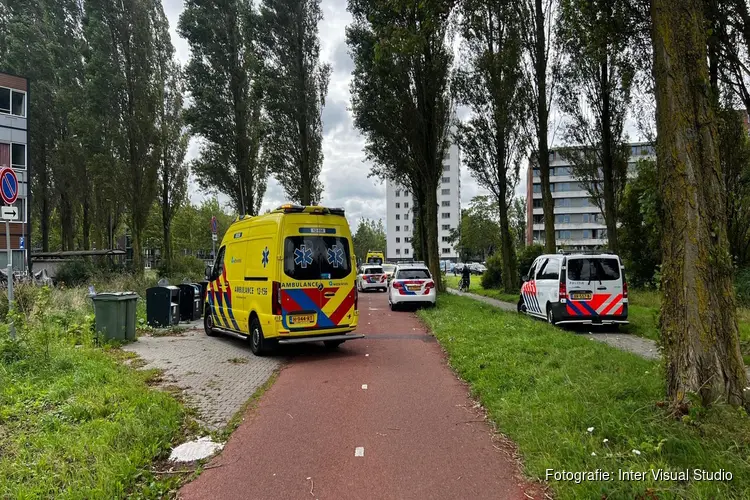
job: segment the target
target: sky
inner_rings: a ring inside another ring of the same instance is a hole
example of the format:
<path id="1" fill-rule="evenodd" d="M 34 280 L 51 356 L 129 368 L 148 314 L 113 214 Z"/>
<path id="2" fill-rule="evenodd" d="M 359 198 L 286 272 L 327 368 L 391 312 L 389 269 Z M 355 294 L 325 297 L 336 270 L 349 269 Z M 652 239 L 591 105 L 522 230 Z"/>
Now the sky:
<path id="1" fill-rule="evenodd" d="M 351 21 L 351 16 L 346 10 L 346 0 L 322 0 L 321 7 L 324 17 L 319 26 L 321 49 L 321 60 L 331 64 L 333 70 L 322 118 L 324 135 L 323 140 L 324 158 L 321 175 L 324 188 L 320 205 L 344 208 L 353 231 L 361 218 L 386 219 L 385 183 L 375 178 L 368 178 L 370 164 L 365 161 L 364 148 L 364 137 L 355 129 L 350 108 L 349 84 L 353 65 L 345 40 L 345 28 Z M 170 31 L 177 58 L 183 65 L 188 61 L 190 54 L 187 42 L 177 34 L 176 27 L 183 8 L 183 0 L 161 0 L 170 24 Z M 261 211 L 275 208 L 286 201 L 283 190 L 273 178 L 269 180 Z M 461 189 L 462 206 L 466 206 L 475 195 L 487 193 L 471 178 L 466 169 L 462 169 Z M 198 203 L 209 195 L 202 192 L 195 182 L 191 182 L 189 188 L 191 201 Z M 201 148 L 197 139 L 192 139 L 187 154 L 187 160 L 197 157 Z M 227 197 L 220 197 L 220 202 L 228 202 Z"/>

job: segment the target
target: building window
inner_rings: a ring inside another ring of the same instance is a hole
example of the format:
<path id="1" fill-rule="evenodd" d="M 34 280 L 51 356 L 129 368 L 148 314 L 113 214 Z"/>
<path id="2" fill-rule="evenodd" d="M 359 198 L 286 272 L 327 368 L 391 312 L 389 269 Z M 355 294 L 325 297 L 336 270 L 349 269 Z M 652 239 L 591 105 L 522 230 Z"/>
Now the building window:
<path id="1" fill-rule="evenodd" d="M 400 214 L 396 214 L 396 217 L 395 215 L 396 220 L 400 220 Z"/>
<path id="2" fill-rule="evenodd" d="M 589 230 L 583 230 L 583 239 L 590 239 L 591 237 L 591 231 Z"/>
<path id="3" fill-rule="evenodd" d="M 563 230 L 565 231 L 559 231 L 558 238 L 559 239 L 571 239 L 571 231 L 567 230 Z"/>
<path id="4" fill-rule="evenodd" d="M 396 237 L 395 239 L 396 243 L 400 243 L 400 237 Z"/>
<path id="5" fill-rule="evenodd" d="M 442 254 L 449 254 L 450 252 L 450 248 L 442 248 Z"/>
<path id="6" fill-rule="evenodd" d="M 446 201 L 442 201 L 441 204 L 442 207 L 449 207 L 450 205 L 450 201 L 448 200 L 444 200 Z"/>
<path id="7" fill-rule="evenodd" d="M 410 192 L 406 191 L 404 192 L 404 196 L 408 198 L 409 197 L 409 193 Z"/>
<path id="8" fill-rule="evenodd" d="M 450 151 L 447 151 L 445 157 L 445 159 L 449 159 L 451 158 Z"/>
<path id="9" fill-rule="evenodd" d="M 399 253 L 401 253 L 399 248 L 396 249 L 396 254 L 399 255 L 401 254 Z"/>
<path id="10" fill-rule="evenodd" d="M 405 254 L 408 255 L 409 255 L 410 252 L 408 248 L 407 247 L 404 251 Z"/>
<path id="11" fill-rule="evenodd" d="M 550 151 L 549 156 L 549 161 L 552 162 L 555 160 L 555 151 Z"/>
<path id="12" fill-rule="evenodd" d="M 441 183 L 450 183 L 450 177 L 442 177 L 441 181 L 443 182 Z"/>
<path id="13" fill-rule="evenodd" d="M 443 169 L 443 171 L 450 171 L 450 165 L 446 164 L 444 164 Z"/>
<path id="14" fill-rule="evenodd" d="M 401 191 L 400 190 L 396 190 L 395 195 L 396 197 L 400 197 L 401 193 Z"/>
<path id="15" fill-rule="evenodd" d="M 404 231 L 409 231 L 409 226 L 407 225 L 404 226 Z"/>
<path id="16" fill-rule="evenodd" d="M 404 220 L 408 220 L 409 218 L 409 214 L 407 213 L 405 214 L 404 215 Z"/>
<path id="17" fill-rule="evenodd" d="M 540 193 L 541 191 L 541 184 L 534 184 L 533 187 L 533 192 L 536 193 Z"/>
<path id="18" fill-rule="evenodd" d="M 450 195 L 450 189 L 442 189 L 441 192 L 442 195 Z"/>
<path id="19" fill-rule="evenodd" d="M 442 230 L 450 230 L 451 228 L 449 224 L 443 224 L 441 227 Z"/>
<path id="20" fill-rule="evenodd" d="M 405 237 L 404 239 L 405 243 L 411 243 L 412 239 L 411 237 Z"/>
<path id="21" fill-rule="evenodd" d="M 0 88 L 0 113 L 14 115 L 14 116 L 25 117 L 26 113 L 26 96 L 25 92 L 20 91 L 7 88 Z"/>
<path id="22" fill-rule="evenodd" d="M 583 223 L 588 223 L 590 220 L 590 214 L 584 214 L 583 213 L 582 218 Z"/>
<path id="23" fill-rule="evenodd" d="M 395 205 L 395 208 L 398 209 L 400 208 L 400 203 L 397 202 Z"/>
<path id="24" fill-rule="evenodd" d="M 409 208 L 409 203 L 407 202 L 404 203 L 404 208 L 407 209 Z"/>
<path id="25" fill-rule="evenodd" d="M 400 226 L 397 225 L 396 228 L 396 232 L 400 232 Z"/>
<path id="26" fill-rule="evenodd" d="M 570 215 L 564 215 L 563 218 L 563 223 L 570 223 Z"/>
<path id="27" fill-rule="evenodd" d="M 26 169 L 26 145 L 22 144 L 11 144 L 11 167 L 18 169 Z"/>
<path id="28" fill-rule="evenodd" d="M 441 239 L 442 242 L 450 242 L 450 237 L 446 236 L 443 236 Z"/>
<path id="29" fill-rule="evenodd" d="M 452 214 L 448 213 L 443 212 L 441 215 L 442 219 L 449 219 L 451 215 Z"/>
<path id="30" fill-rule="evenodd" d="M 533 202 L 533 208 L 542 208 L 543 206 L 543 200 L 541 199 L 534 199 Z"/>

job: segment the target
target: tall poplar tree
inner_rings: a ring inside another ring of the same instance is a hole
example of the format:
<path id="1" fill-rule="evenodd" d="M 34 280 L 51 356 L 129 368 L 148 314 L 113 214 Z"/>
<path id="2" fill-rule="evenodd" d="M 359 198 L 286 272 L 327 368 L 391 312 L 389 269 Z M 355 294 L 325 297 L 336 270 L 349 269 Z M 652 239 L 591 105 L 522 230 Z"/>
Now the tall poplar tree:
<path id="1" fill-rule="evenodd" d="M 267 183 L 267 168 L 260 155 L 265 134 L 262 112 L 263 89 L 260 76 L 261 66 L 258 56 L 257 37 L 257 17 L 249 0 L 186 0 L 185 9 L 179 18 L 178 33 L 187 40 L 191 50 L 191 57 L 185 69 L 187 89 L 192 98 L 185 117 L 192 133 L 198 136 L 202 146 L 199 158 L 192 163 L 192 168 L 202 188 L 210 192 L 227 194 L 237 212 L 256 215 L 260 208 Z"/>
<path id="2" fill-rule="evenodd" d="M 270 169 L 284 189 L 289 198 L 305 206 L 319 203 L 322 190 L 320 176 L 323 158 L 321 113 L 324 105 L 331 71 L 330 65 L 319 63 L 320 45 L 318 35 L 318 24 L 322 18 L 319 0 L 263 0 L 260 11 L 261 19 L 259 32 L 261 42 L 266 88 L 265 104 L 269 122 L 266 146 L 266 156 Z"/>

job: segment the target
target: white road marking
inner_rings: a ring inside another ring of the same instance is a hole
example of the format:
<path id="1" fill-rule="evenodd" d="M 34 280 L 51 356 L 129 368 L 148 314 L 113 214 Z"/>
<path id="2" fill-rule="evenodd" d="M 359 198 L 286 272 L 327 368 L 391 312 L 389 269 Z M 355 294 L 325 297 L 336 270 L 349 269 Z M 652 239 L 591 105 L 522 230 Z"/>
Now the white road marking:
<path id="1" fill-rule="evenodd" d="M 366 384 L 362 384 L 362 388 L 363 390 L 367 390 L 368 389 L 368 385 Z"/>
<path id="2" fill-rule="evenodd" d="M 363 457 L 364 455 L 364 447 L 356 447 L 355 450 L 355 457 Z"/>

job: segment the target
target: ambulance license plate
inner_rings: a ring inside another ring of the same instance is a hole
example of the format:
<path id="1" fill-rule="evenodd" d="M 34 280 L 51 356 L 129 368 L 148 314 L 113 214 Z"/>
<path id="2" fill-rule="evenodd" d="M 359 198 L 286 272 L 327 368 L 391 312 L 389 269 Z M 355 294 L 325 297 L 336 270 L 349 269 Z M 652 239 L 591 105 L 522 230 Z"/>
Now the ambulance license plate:
<path id="1" fill-rule="evenodd" d="M 289 315 L 289 321 L 290 325 L 301 326 L 315 324 L 316 320 L 315 314 L 298 314 L 294 315 Z"/>
<path id="2" fill-rule="evenodd" d="M 574 300 L 591 300 L 592 298 L 592 293 L 571 293 L 571 299 Z"/>

